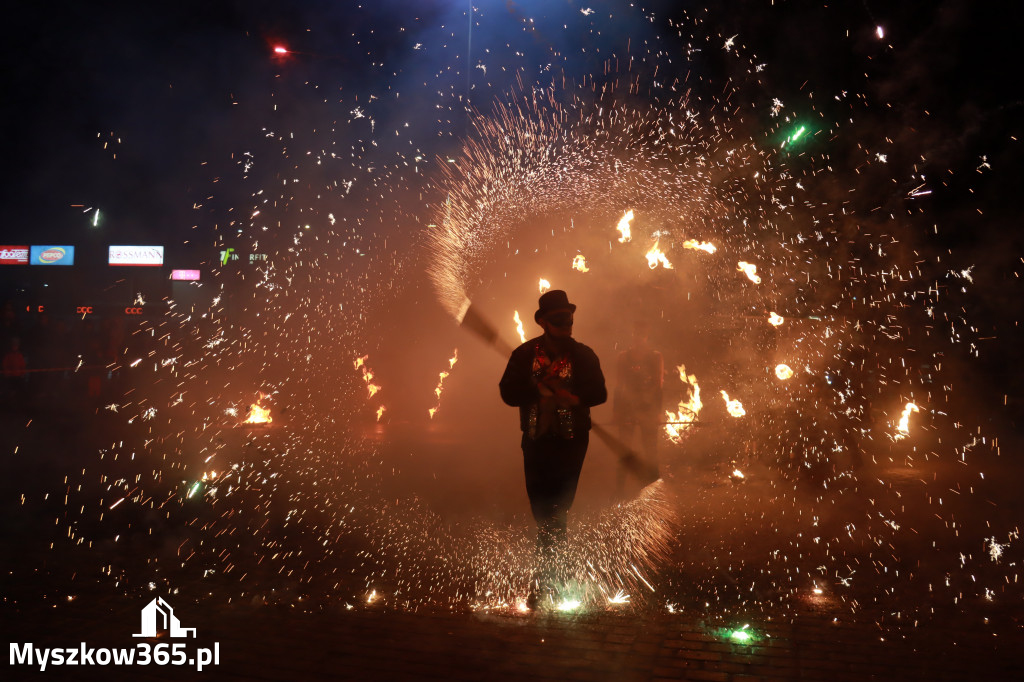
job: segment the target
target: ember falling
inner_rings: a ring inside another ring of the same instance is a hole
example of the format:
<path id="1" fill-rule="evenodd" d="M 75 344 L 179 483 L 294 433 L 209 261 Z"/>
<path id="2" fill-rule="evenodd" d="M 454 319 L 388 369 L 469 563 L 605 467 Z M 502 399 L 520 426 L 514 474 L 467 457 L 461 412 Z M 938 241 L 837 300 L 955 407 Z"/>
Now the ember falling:
<path id="1" fill-rule="evenodd" d="M 506 359 L 461 324 L 469 307 L 510 347 L 541 334 L 532 317 L 540 291 L 564 288 L 577 306 L 573 336 L 596 350 L 614 394 L 616 358 L 630 346 L 633 321 L 645 320 L 666 368 L 657 443 L 663 479 L 618 490 L 614 452 L 592 437 L 558 572 L 557 612 L 623 610 L 700 613 L 715 619 L 786 619 L 812 603 L 843 618 L 874 607 L 880 623 L 923 621 L 948 608 L 982 618 L 990 604 L 1020 603 L 1020 500 L 1005 482 L 1019 479 L 1020 382 L 993 369 L 1017 340 L 1021 259 L 968 240 L 1007 214 L 994 197 L 1016 176 L 1017 137 L 993 104 L 951 137 L 951 114 L 904 75 L 925 48 L 908 33 L 919 17 L 901 16 L 883 31 L 873 17 L 819 8 L 834 42 L 795 46 L 821 59 L 797 59 L 778 52 L 779 36 L 803 35 L 810 20 L 791 7 L 759 7 L 755 23 L 723 8 L 523 6 L 499 8 L 358 9 L 367 29 L 345 28 L 352 43 L 339 55 L 313 17 L 295 15 L 286 45 L 255 45 L 241 29 L 227 47 L 260 64 L 237 89 L 206 81 L 189 96 L 219 98 L 200 147 L 148 212 L 112 188 L 133 175 L 133 160 L 171 152 L 146 137 L 145 126 L 89 134 L 88 153 L 110 181 L 103 191 L 84 183 L 67 201 L 81 225 L 43 240 L 72 244 L 141 216 L 155 227 L 123 241 L 175 243 L 168 255 L 202 271 L 201 279 L 142 297 L 140 279 L 122 276 L 116 289 L 145 314 L 128 320 L 108 356 L 79 354 L 66 334 L 49 384 L 30 377 L 31 401 L 7 395 L 5 507 L 17 549 L 3 566 L 21 587 L 7 601 L 43 600 L 59 607 L 78 594 L 186 594 L 197 602 L 521 612 L 536 563 L 515 412 L 500 403 L 496 386 Z M 594 422 L 614 430 L 611 402 L 593 410 Z M 65 321 L 84 331 L 88 312 Z"/>

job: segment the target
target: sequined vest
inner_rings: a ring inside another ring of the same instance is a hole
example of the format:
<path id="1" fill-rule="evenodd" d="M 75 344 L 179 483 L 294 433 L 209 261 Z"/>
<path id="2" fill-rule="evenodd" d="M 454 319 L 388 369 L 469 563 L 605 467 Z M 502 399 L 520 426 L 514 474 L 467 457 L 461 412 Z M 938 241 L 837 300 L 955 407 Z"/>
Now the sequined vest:
<path id="1" fill-rule="evenodd" d="M 560 407 L 551 402 L 547 404 L 543 399 L 528 406 L 526 435 L 532 440 L 544 435 L 550 435 L 565 439 L 574 439 L 578 427 L 576 413 L 571 407 Z M 539 340 L 535 344 L 531 375 L 535 383 L 545 380 L 557 380 L 567 391 L 574 392 L 574 369 L 571 357 L 566 355 L 554 361 L 548 358 Z"/>

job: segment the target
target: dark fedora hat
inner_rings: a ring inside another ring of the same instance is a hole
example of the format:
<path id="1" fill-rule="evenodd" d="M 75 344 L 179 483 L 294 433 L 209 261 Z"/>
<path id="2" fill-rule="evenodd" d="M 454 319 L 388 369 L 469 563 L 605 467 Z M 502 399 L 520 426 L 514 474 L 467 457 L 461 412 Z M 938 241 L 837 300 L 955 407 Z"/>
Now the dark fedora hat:
<path id="1" fill-rule="evenodd" d="M 536 322 L 549 313 L 558 310 L 567 309 L 575 313 L 577 306 L 569 302 L 566 292 L 562 290 L 550 290 L 539 297 L 539 308 L 535 313 L 534 318 Z"/>

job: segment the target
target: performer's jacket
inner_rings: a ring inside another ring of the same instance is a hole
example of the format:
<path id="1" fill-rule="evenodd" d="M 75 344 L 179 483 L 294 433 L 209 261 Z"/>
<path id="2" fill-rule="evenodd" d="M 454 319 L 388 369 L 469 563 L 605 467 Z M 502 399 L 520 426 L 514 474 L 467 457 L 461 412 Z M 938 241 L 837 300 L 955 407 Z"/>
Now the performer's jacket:
<path id="1" fill-rule="evenodd" d="M 513 351 L 499 385 L 502 400 L 508 405 L 519 407 L 521 428 L 528 438 L 535 439 L 546 435 L 570 440 L 580 433 L 591 428 L 590 407 L 604 403 L 607 399 L 607 392 L 598 357 L 591 348 L 570 338 L 567 352 L 558 358 L 550 359 L 540 336 L 526 342 Z M 561 386 L 580 399 L 579 405 L 572 407 L 558 407 L 551 399 L 542 399 L 537 385 L 542 381 Z"/>

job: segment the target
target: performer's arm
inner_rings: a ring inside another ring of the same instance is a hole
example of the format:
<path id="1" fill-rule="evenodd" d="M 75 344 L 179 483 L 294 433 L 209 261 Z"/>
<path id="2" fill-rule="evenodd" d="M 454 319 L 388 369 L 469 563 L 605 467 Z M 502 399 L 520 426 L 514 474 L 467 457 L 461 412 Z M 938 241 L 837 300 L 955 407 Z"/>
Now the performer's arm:
<path id="1" fill-rule="evenodd" d="M 604 403 L 607 399 L 607 391 L 603 374 L 600 365 L 599 359 L 593 351 L 588 348 L 578 354 L 579 369 L 576 395 L 584 406 L 590 407 Z"/>
<path id="2" fill-rule="evenodd" d="M 499 384 L 500 393 L 504 402 L 511 406 L 522 406 L 537 401 L 539 397 L 538 390 L 531 378 L 531 355 L 516 349 L 512 354 Z"/>

